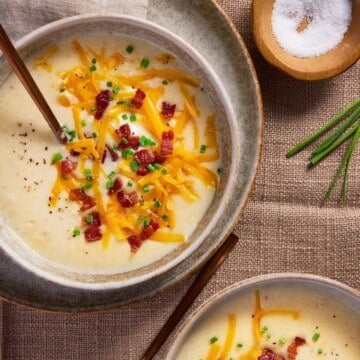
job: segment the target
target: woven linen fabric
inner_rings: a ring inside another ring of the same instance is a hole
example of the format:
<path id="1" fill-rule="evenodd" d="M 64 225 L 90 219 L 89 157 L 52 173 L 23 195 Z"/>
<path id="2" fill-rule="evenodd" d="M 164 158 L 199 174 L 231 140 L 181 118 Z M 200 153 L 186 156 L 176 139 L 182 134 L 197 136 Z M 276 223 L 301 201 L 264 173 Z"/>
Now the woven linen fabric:
<path id="1" fill-rule="evenodd" d="M 356 288 L 360 289 L 359 258 L 360 209 L 358 201 L 360 193 L 360 151 L 356 154 L 352 162 L 348 201 L 346 205 L 339 204 L 337 191 L 328 206 L 320 207 L 323 195 L 339 163 L 344 147 L 326 159 L 322 164 L 310 170 L 306 166 L 309 151 L 305 151 L 290 160 L 285 159 L 285 152 L 294 144 L 338 112 L 348 103 L 360 95 L 360 63 L 333 79 L 314 82 L 298 81 L 272 68 L 261 56 L 255 46 L 251 31 L 251 0 L 218 0 L 219 4 L 232 20 L 243 37 L 253 59 L 262 91 L 265 116 L 265 135 L 262 159 L 254 190 L 245 212 L 233 231 L 240 237 L 237 246 L 191 307 L 190 312 L 221 289 L 240 280 L 261 274 L 285 271 L 311 273 L 330 277 Z M 26 308 L 3 301 L 0 306 L 0 316 L 1 360 L 68 360 L 91 360 L 138 359 L 166 320 L 193 280 L 194 276 L 149 300 L 114 311 L 84 314 L 68 314 L 52 313 Z M 70 15 L 93 12 L 114 12 L 121 8 L 123 13 L 130 9 L 143 18 L 146 13 L 147 1 L 84 1 L 0 0 L 0 21 L 14 40 L 45 23 Z M 171 336 L 155 358 L 162 359 L 171 341 Z"/>

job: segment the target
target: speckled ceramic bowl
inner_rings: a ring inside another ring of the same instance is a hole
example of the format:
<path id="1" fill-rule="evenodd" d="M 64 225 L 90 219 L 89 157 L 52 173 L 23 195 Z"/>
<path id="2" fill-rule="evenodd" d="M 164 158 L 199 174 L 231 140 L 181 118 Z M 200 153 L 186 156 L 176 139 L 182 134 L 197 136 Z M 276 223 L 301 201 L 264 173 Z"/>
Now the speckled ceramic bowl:
<path id="1" fill-rule="evenodd" d="M 259 151 L 261 144 L 261 131 L 248 129 L 251 136 L 245 140 L 252 144 L 250 153 L 245 153 L 250 146 L 241 147 L 241 129 L 227 91 L 214 70 L 195 49 L 178 37 L 165 29 L 150 22 L 126 16 L 118 16 L 80 16 L 64 19 L 45 26 L 24 37 L 16 45 L 23 57 L 47 45 L 53 40 L 66 35 L 99 30 L 123 35 L 146 41 L 172 53 L 195 75 L 201 80 L 202 86 L 214 103 L 218 118 L 222 120 L 219 124 L 223 161 L 222 172 L 218 191 L 205 216 L 190 237 L 188 241 L 160 260 L 133 271 L 103 275 L 98 273 L 91 274 L 67 269 L 50 262 L 31 251 L 20 238 L 12 235 L 4 222 L 0 222 L 0 258 L 2 279 L 0 293 L 4 298 L 25 304 L 49 309 L 73 311 L 106 308 L 129 303 L 155 293 L 165 286 L 170 284 L 195 270 L 212 254 L 223 241 L 234 225 L 250 191 L 259 159 Z M 7 64 L 0 57 L 0 84 L 10 71 Z M 181 271 L 188 260 L 192 264 Z M 261 120 L 261 109 L 257 108 L 258 114 Z M 242 167 L 246 173 L 242 176 Z"/>
<path id="2" fill-rule="evenodd" d="M 235 315 L 236 319 L 235 335 L 230 347 L 232 351 L 232 357 L 239 358 L 250 349 L 253 342 L 253 329 L 250 325 L 256 307 L 255 292 L 259 291 L 261 308 L 265 311 L 273 308 L 269 303 L 281 304 L 280 309 L 298 310 L 301 316 L 296 320 L 291 319 L 287 322 L 279 315 L 283 329 L 282 342 L 279 346 L 279 334 L 276 330 L 273 321 L 264 318 L 260 324 L 263 347 L 269 348 L 282 354 L 286 353 L 288 346 L 293 340 L 288 322 L 296 321 L 297 334 L 305 339 L 306 343 L 314 348 L 313 355 L 305 358 L 314 358 L 321 355 L 325 359 L 333 359 L 333 355 L 339 348 L 330 339 L 330 334 L 343 340 L 342 346 L 357 346 L 360 329 L 360 292 L 334 280 L 315 275 L 291 273 L 275 273 L 248 279 L 232 285 L 210 298 L 189 316 L 175 335 L 174 340 L 167 353 L 165 360 L 206 358 L 207 352 L 210 348 L 210 339 L 215 336 L 219 346 L 223 346 L 227 328 L 225 324 L 230 313 Z M 205 348 L 205 354 L 198 354 L 186 352 L 186 358 L 177 356 L 190 347 L 197 349 Z M 321 312 L 328 307 L 330 302 L 334 302 L 341 307 L 333 311 L 329 310 L 329 315 L 322 317 Z M 302 312 L 301 304 L 307 303 L 307 300 L 315 313 L 309 317 L 306 311 Z M 346 329 L 349 323 L 339 317 L 347 315 L 351 317 L 353 321 L 352 334 Z M 299 298 L 304 294 L 316 294 L 315 302 L 308 295 L 303 302 Z M 328 317 L 330 322 L 330 331 L 326 332 L 324 323 Z M 207 331 L 202 340 L 198 343 L 198 333 Z M 315 333 L 319 333 L 320 338 L 315 342 L 312 338 Z M 245 331 L 241 331 L 241 327 L 249 328 L 247 340 Z M 310 319 L 311 327 L 305 327 L 304 322 Z M 291 295 L 287 300 L 281 291 Z M 246 307 L 247 319 L 241 311 Z M 339 358 L 353 358 L 344 356 L 340 354 Z M 322 353 L 318 355 L 318 349 L 321 349 Z M 304 321 L 301 326 L 302 317 Z"/>

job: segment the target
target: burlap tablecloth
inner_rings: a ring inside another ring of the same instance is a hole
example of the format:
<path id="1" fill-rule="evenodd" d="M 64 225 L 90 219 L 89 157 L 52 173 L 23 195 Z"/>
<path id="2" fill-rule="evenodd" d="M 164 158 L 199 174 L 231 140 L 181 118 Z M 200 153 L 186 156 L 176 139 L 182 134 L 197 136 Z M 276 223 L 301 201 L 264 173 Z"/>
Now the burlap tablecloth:
<path id="1" fill-rule="evenodd" d="M 290 160 L 285 159 L 285 152 L 297 141 L 331 116 L 360 94 L 360 63 L 333 79 L 315 82 L 297 81 L 275 70 L 264 61 L 255 46 L 251 32 L 251 0 L 218 0 L 219 4 L 230 17 L 245 40 L 254 62 L 262 90 L 265 115 L 265 140 L 262 161 L 255 188 L 244 215 L 235 228 L 240 240 L 235 249 L 195 302 L 193 310 L 210 296 L 228 285 L 243 279 L 266 273 L 291 271 L 323 275 L 343 282 L 356 288 L 360 289 L 359 260 L 360 212 L 358 202 L 360 191 L 360 151 L 354 158 L 351 170 L 349 200 L 346 206 L 340 205 L 334 200 L 326 207 L 319 207 L 322 197 L 338 165 L 342 151 L 332 155 L 321 165 L 310 171 L 305 167 L 308 151 Z M 42 359 L 84 359 L 88 360 L 107 359 L 138 359 L 167 318 L 192 281 L 194 277 L 152 299 L 119 310 L 96 314 L 58 314 L 29 309 L 5 302 L 0 302 L 0 319 L 1 359 L 9 360 Z M 78 3 L 68 0 L 59 0 L 56 4 L 38 0 L 0 0 L 0 21 L 9 32 L 14 40 L 39 26 L 56 19 L 74 14 Z M 86 12 L 99 12 L 108 7 L 110 0 L 80 2 L 86 5 Z M 111 8 L 121 7 L 125 12 L 131 1 L 111 1 Z M 163 359 L 169 340 L 156 358 Z M 138 11 L 145 11 L 140 6 Z"/>

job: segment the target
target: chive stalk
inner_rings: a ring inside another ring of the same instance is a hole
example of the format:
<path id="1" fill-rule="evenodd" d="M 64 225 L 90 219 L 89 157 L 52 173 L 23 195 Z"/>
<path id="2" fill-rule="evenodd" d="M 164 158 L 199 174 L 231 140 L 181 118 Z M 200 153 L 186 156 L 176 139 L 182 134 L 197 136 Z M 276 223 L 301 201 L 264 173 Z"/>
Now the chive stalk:
<path id="1" fill-rule="evenodd" d="M 360 106 L 360 97 L 350 104 L 341 112 L 332 118 L 329 122 L 324 125 L 318 130 L 300 142 L 291 149 L 290 149 L 286 155 L 287 159 L 295 155 L 306 147 L 315 140 L 317 139 L 334 126 L 342 119 L 354 109 Z"/>

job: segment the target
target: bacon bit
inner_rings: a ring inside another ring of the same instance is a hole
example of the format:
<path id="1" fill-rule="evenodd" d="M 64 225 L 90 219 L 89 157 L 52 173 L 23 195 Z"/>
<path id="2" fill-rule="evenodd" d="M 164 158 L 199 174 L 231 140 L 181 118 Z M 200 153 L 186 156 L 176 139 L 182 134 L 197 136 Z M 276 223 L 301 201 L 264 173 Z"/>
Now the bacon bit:
<path id="1" fill-rule="evenodd" d="M 154 162 L 155 160 L 155 155 L 153 151 L 149 149 L 141 149 L 135 153 L 134 158 L 139 164 L 140 165 L 148 165 Z"/>
<path id="2" fill-rule="evenodd" d="M 118 143 L 119 148 L 123 150 L 126 149 L 130 149 L 137 150 L 140 144 L 139 136 L 130 136 L 127 140 L 126 138 L 126 142 L 124 141 L 125 142 L 120 141 L 119 145 Z"/>
<path id="3" fill-rule="evenodd" d="M 103 90 L 98 94 L 97 95 L 95 99 L 96 101 L 96 108 L 95 119 L 100 120 L 103 115 L 110 102 L 111 95 L 110 90 L 106 89 L 108 90 Z"/>
<path id="4" fill-rule="evenodd" d="M 96 205 L 96 200 L 90 196 L 88 195 L 86 195 L 86 197 L 83 201 L 83 203 L 81 207 L 80 206 L 80 211 L 83 211 L 88 210 L 92 208 Z"/>
<path id="5" fill-rule="evenodd" d="M 100 240 L 102 237 L 102 232 L 99 226 L 91 225 L 84 231 L 84 234 L 86 241 L 91 242 Z"/>
<path id="6" fill-rule="evenodd" d="M 107 193 L 108 195 L 112 195 L 117 192 L 121 189 L 123 184 L 120 178 L 116 177 L 113 183 L 113 185 L 112 187 L 108 189 Z"/>
<path id="7" fill-rule="evenodd" d="M 176 107 L 176 104 L 173 104 L 173 105 L 164 101 L 163 103 L 162 101 L 162 108 L 161 115 L 166 119 L 171 119 L 174 115 Z"/>
<path id="8" fill-rule="evenodd" d="M 131 107 L 136 108 L 134 109 L 139 109 L 141 108 L 143 104 L 143 100 L 145 99 L 146 95 L 144 91 L 142 91 L 139 87 L 136 92 L 134 97 L 131 101 Z"/>
<path id="9" fill-rule="evenodd" d="M 130 244 L 131 252 L 135 254 L 140 247 L 142 242 L 140 236 L 138 235 L 132 235 L 127 238 L 128 242 Z"/>
<path id="10" fill-rule="evenodd" d="M 84 199 L 88 196 L 85 192 L 84 190 L 77 188 L 78 189 L 74 189 L 70 190 L 69 199 L 69 200 L 74 201 L 84 201 Z"/>
<path id="11" fill-rule="evenodd" d="M 156 152 L 154 152 L 155 158 L 155 163 L 162 164 L 164 161 L 165 163 L 166 158 L 167 157 L 163 156 Z"/>
<path id="12" fill-rule="evenodd" d="M 159 228 L 159 224 L 155 221 L 152 219 L 151 219 L 148 226 L 144 227 L 141 232 L 140 235 L 141 239 L 143 240 L 147 239 Z"/>
<path id="13" fill-rule="evenodd" d="M 288 346 L 287 351 L 289 359 L 290 360 L 295 360 L 297 355 L 297 348 L 302 345 L 305 344 L 305 339 L 299 337 L 295 337 L 294 341 Z"/>
<path id="14" fill-rule="evenodd" d="M 71 149 L 70 152 L 71 155 L 75 157 L 79 156 L 80 154 L 80 152 L 78 152 L 73 149 Z"/>
<path id="15" fill-rule="evenodd" d="M 129 139 L 127 138 L 129 138 L 131 134 L 131 130 L 129 125 L 128 124 L 124 124 L 120 126 L 119 129 L 116 129 L 115 132 L 121 138 Z"/>
<path id="16" fill-rule="evenodd" d="M 173 144 L 174 134 L 172 130 L 167 131 L 162 133 L 162 140 L 160 148 L 160 155 L 164 156 L 169 155 L 171 155 L 173 151 Z"/>
<path id="17" fill-rule="evenodd" d="M 262 350 L 262 354 L 258 357 L 258 360 L 286 360 L 282 355 L 278 355 L 276 354 L 271 350 L 266 348 Z"/>
<path id="18" fill-rule="evenodd" d="M 60 162 L 60 169 L 62 174 L 68 174 L 70 173 L 76 168 L 77 164 L 76 162 L 73 162 L 69 159 L 65 159 Z"/>
<path id="19" fill-rule="evenodd" d="M 100 215 L 97 211 L 93 211 L 91 212 L 83 218 L 83 223 L 86 225 L 97 226 L 97 227 L 101 226 L 101 220 Z M 88 215 L 92 216 L 92 221 L 90 225 L 86 220 L 87 216 L 90 216 Z"/>
<path id="20" fill-rule="evenodd" d="M 149 174 L 150 171 L 145 167 L 144 166 L 140 166 L 138 170 L 137 169 L 136 174 L 140 176 L 144 176 L 148 174 Z"/>
<path id="21" fill-rule="evenodd" d="M 102 154 L 101 163 L 103 164 L 105 162 L 107 154 L 107 150 L 105 149 L 104 149 Z"/>
<path id="22" fill-rule="evenodd" d="M 138 196 L 136 192 L 135 191 L 128 193 L 123 192 L 125 191 L 121 191 L 117 193 L 117 199 L 121 206 L 125 208 L 128 208 L 133 206 L 138 203 Z"/>
<path id="23" fill-rule="evenodd" d="M 119 159 L 119 155 L 117 153 L 112 147 L 107 144 L 105 145 L 111 156 L 112 161 L 117 161 Z"/>
<path id="24" fill-rule="evenodd" d="M 90 196 L 86 194 L 84 190 L 78 188 L 76 189 L 72 189 L 70 192 L 69 196 L 69 200 L 74 201 L 78 201 L 82 202 L 82 206 L 80 208 L 81 212 L 89 209 L 95 206 L 97 204 L 96 203 L 95 199 Z"/>

